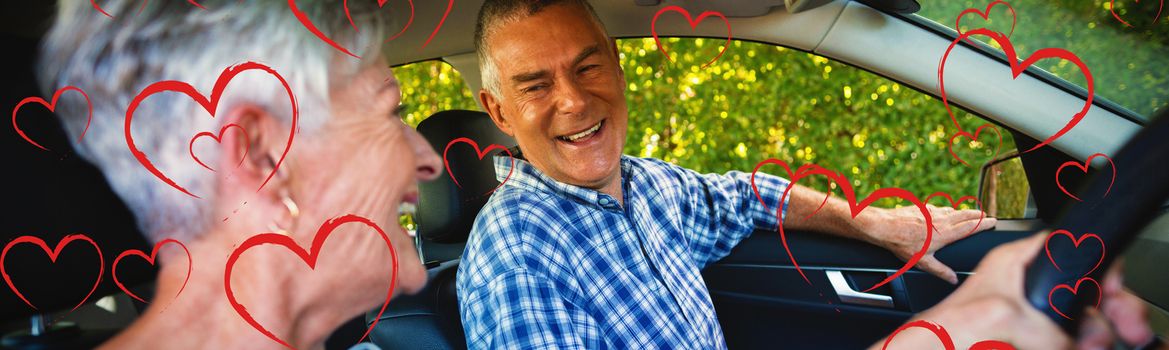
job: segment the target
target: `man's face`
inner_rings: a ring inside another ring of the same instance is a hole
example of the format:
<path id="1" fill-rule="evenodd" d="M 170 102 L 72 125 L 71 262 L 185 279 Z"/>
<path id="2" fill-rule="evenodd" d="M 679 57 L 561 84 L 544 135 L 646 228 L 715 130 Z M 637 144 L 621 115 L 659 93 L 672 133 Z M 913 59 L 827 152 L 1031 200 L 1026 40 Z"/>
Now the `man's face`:
<path id="1" fill-rule="evenodd" d="M 620 172 L 620 158 L 625 140 L 628 114 L 624 93 L 624 76 L 609 38 L 591 18 L 586 9 L 575 5 L 553 5 L 536 14 L 502 26 L 487 39 L 488 54 L 497 67 L 501 96 L 493 96 L 486 92 L 480 92 L 484 105 L 498 126 L 517 140 L 526 159 L 543 172 L 558 181 L 582 187 L 600 189 L 619 184 Z"/>

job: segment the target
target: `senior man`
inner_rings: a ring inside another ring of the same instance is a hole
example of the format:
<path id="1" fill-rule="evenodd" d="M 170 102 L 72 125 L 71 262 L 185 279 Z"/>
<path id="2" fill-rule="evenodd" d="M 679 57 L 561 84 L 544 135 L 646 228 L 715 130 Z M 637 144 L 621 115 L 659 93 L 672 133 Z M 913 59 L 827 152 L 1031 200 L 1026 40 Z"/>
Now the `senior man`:
<path id="1" fill-rule="evenodd" d="M 657 160 L 622 156 L 628 119 L 624 77 L 615 47 L 589 4 L 582 0 L 541 1 L 487 0 L 481 10 L 474 38 L 485 88 L 478 96 L 497 127 L 517 140 L 519 149 L 512 170 L 510 159 L 495 159 L 500 180 L 511 174 L 478 216 L 459 271 L 458 290 L 466 337 L 473 348 L 579 347 L 642 348 L 678 347 L 725 348 L 724 338 L 700 272 L 704 266 L 721 258 L 755 229 L 777 229 L 777 217 L 756 199 L 748 173 L 702 174 Z M 853 219 L 847 203 L 833 197 L 815 217 L 784 222 L 785 228 L 818 231 L 861 240 L 886 248 L 906 261 L 924 246 L 924 221 L 917 207 L 866 210 Z M 956 273 L 933 257 L 934 251 L 968 234 L 992 227 L 997 221 L 975 210 L 956 211 L 929 206 L 935 229 L 931 246 L 916 267 L 956 284 Z M 783 216 L 807 217 L 820 206 L 826 195 L 797 185 L 783 205 Z M 760 173 L 755 179 L 762 197 L 774 211 L 789 183 L 781 178 Z"/>

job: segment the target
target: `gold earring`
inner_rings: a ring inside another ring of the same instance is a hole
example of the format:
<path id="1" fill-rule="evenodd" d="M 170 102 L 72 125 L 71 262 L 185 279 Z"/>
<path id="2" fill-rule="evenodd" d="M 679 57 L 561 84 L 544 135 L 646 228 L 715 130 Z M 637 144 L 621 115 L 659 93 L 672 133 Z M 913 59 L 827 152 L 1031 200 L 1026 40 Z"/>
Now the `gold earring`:
<path id="1" fill-rule="evenodd" d="M 281 199 L 286 208 L 289 212 L 291 218 L 293 222 L 299 217 L 300 213 L 299 207 L 296 204 L 289 196 L 285 195 Z M 292 234 L 289 231 L 282 228 L 274 220 L 268 224 L 268 229 L 272 231 L 286 236 L 290 236 Z"/>

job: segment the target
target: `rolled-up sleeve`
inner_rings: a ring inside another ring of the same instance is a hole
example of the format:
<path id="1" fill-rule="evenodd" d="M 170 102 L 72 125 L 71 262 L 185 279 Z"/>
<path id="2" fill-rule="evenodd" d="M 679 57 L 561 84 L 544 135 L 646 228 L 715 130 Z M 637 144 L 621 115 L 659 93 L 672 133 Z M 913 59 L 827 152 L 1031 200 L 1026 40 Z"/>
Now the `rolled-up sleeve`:
<path id="1" fill-rule="evenodd" d="M 734 171 L 723 174 L 700 174 L 680 167 L 675 169 L 680 172 L 683 179 L 683 222 L 691 253 L 700 266 L 704 266 L 729 254 L 732 248 L 756 229 L 778 230 L 780 215 L 786 215 L 788 200 L 782 196 L 789 185 L 789 180 L 763 173 L 756 173 L 754 181 L 758 194 L 752 189 L 751 173 Z"/>

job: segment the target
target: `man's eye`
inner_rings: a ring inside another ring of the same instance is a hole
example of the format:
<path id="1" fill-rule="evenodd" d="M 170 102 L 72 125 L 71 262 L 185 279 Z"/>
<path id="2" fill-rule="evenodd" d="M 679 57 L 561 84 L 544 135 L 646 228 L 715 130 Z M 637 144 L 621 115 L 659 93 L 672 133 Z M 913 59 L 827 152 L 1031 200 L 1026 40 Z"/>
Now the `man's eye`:
<path id="1" fill-rule="evenodd" d="M 527 87 L 523 89 L 522 88 L 522 92 L 527 93 L 532 93 L 541 91 L 545 88 L 547 87 L 542 84 L 537 84 L 539 85 L 535 85 Z"/>
<path id="2" fill-rule="evenodd" d="M 587 72 L 592 71 L 599 67 L 599 65 L 590 65 L 582 67 L 578 71 L 578 73 L 583 73 Z"/>

